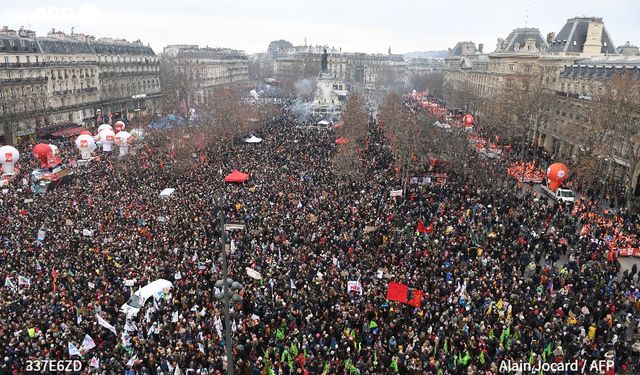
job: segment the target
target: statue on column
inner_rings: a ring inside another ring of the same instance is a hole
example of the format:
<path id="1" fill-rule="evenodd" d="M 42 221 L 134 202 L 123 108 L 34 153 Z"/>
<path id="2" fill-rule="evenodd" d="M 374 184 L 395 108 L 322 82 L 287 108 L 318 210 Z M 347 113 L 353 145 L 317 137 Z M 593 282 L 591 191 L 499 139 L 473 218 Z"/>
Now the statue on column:
<path id="1" fill-rule="evenodd" d="M 326 48 L 324 48 L 323 51 L 324 51 L 322 56 L 321 65 L 321 72 L 325 73 L 328 72 L 328 57 Z"/>

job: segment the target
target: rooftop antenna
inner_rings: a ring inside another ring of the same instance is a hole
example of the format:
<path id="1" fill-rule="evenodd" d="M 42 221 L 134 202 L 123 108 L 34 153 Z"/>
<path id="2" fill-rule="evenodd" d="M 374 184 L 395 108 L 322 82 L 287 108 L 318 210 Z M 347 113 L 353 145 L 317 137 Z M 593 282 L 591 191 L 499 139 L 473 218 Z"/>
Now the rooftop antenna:
<path id="1" fill-rule="evenodd" d="M 526 12 L 525 17 L 525 28 L 529 27 L 528 26 L 528 20 L 529 12 L 530 0 L 527 0 Z"/>
<path id="2" fill-rule="evenodd" d="M 71 30 L 71 35 L 74 35 L 74 28 L 72 25 Z"/>
<path id="3" fill-rule="evenodd" d="M 305 47 L 307 47 L 307 38 L 305 35 L 304 39 Z"/>

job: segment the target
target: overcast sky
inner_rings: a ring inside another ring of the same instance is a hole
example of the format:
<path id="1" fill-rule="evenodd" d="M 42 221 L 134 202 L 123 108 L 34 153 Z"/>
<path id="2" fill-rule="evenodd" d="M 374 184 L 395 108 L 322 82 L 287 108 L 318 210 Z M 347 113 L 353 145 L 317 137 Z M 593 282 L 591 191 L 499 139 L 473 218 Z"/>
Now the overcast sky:
<path id="1" fill-rule="evenodd" d="M 251 53 L 265 51 L 271 40 L 283 39 L 302 46 L 306 35 L 308 43 L 340 47 L 346 51 L 386 53 L 390 45 L 393 53 L 446 49 L 452 47 L 457 41 L 468 40 L 485 45 L 485 52 L 493 51 L 498 37 L 505 38 L 513 28 L 526 26 L 539 28 L 544 36 L 549 32 L 558 32 L 569 17 L 586 15 L 603 17 L 605 25 L 617 46 L 629 41 L 636 45 L 640 44 L 640 28 L 638 24 L 640 0 L 442 0 L 243 0 L 112 0 L 108 1 L 28 0 L 14 1 L 9 5 L 10 0 L 0 0 L 0 22 L 15 29 L 24 26 L 43 36 L 52 28 L 70 32 L 73 25 L 76 32 L 102 37 L 108 36 L 130 40 L 140 39 L 151 45 L 158 54 L 167 44 L 197 44 L 205 46 L 241 49 Z"/>

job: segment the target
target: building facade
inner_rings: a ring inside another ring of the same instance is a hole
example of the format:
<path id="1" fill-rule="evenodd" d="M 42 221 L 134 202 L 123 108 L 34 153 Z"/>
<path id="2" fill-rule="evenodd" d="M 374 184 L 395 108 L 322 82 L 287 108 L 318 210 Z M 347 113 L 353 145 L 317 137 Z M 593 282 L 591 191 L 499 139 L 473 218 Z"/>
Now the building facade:
<path id="1" fill-rule="evenodd" d="M 368 89 L 388 89 L 392 87 L 405 86 L 408 78 L 408 64 L 402 55 L 390 54 L 372 54 L 345 52 L 335 48 L 327 48 L 328 58 L 328 70 L 333 78 L 345 82 L 348 87 L 361 86 Z M 319 73 L 320 60 L 324 47 L 320 46 L 288 47 L 288 53 L 275 59 L 273 63 L 275 77 L 282 82 L 290 81 L 294 82 L 307 78 L 315 78 Z"/>
<path id="2" fill-rule="evenodd" d="M 123 40 L 115 41 L 109 39 L 96 41 L 93 37 L 81 34 L 67 34 L 53 30 L 44 37 L 37 37 L 33 31 L 21 29 L 17 32 L 5 27 L 0 30 L 0 135 L 6 143 L 15 143 L 16 137 L 39 133 L 50 133 L 65 127 L 93 125 L 98 121 L 97 110 L 103 108 L 104 117 L 100 121 L 109 121 L 108 113 L 117 111 L 119 115 L 112 119 L 130 118 L 138 114 L 149 114 L 153 109 L 153 100 L 160 95 L 158 59 L 149 47 L 145 47 L 139 42 L 130 43 Z"/>
<path id="3" fill-rule="evenodd" d="M 6 142 L 14 144 L 16 136 L 32 133 L 34 129 L 44 124 L 46 116 L 45 112 L 48 108 L 48 81 L 44 67 L 45 63 L 36 41 L 34 33 L 22 29 L 18 32 L 4 27 L 0 32 L 0 137 L 4 137 Z"/>
<path id="4" fill-rule="evenodd" d="M 157 99 L 161 96 L 160 75 L 160 61 L 151 48 L 143 45 L 140 41 L 130 43 L 124 40 L 114 40 L 109 37 L 90 41 L 97 58 L 100 87 L 100 99 L 102 114 L 114 114 L 114 117 L 126 117 L 130 119 L 156 112 L 155 104 Z"/>
<path id="5" fill-rule="evenodd" d="M 173 58 L 179 69 L 184 72 L 187 76 L 193 78 L 196 85 L 195 101 L 201 103 L 207 100 L 213 93 L 215 89 L 228 85 L 246 84 L 249 80 L 248 62 L 248 58 L 244 52 L 236 50 L 221 48 L 202 48 L 191 46 L 184 47 L 176 46 L 167 46 L 164 55 L 168 58 Z"/>
<path id="6" fill-rule="evenodd" d="M 528 28 L 515 29 L 506 39 L 500 39 L 494 52 L 485 54 L 471 42 L 460 42 L 452 49 L 445 61 L 443 92 L 450 105 L 475 113 L 482 119 L 492 101 L 498 99 L 509 77 L 529 76 L 538 83 L 547 103 L 543 111 L 544 123 L 530 125 L 528 135 L 530 140 L 544 148 L 559 160 L 576 160 L 584 149 L 584 139 L 580 135 L 589 133 L 587 117 L 594 107 L 593 98 L 602 95 L 606 81 L 614 75 L 616 70 L 637 71 L 640 61 L 636 56 L 637 48 L 629 44 L 617 51 L 601 17 L 577 17 L 568 20 L 558 34 L 550 33 L 544 40 L 538 29 Z M 615 178 L 629 174 L 637 178 L 638 172 L 622 171 L 631 165 L 622 151 L 604 158 L 608 161 L 605 175 Z"/>

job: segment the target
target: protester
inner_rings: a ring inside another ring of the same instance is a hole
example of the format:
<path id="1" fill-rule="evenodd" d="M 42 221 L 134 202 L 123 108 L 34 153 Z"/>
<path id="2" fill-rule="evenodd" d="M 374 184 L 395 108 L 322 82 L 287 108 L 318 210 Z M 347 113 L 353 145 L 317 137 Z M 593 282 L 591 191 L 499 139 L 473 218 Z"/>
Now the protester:
<path id="1" fill-rule="evenodd" d="M 222 277 L 219 212 L 223 210 L 226 221 L 246 223 L 245 230 L 230 232 L 229 276 L 243 285 L 243 301 L 231 307 L 236 372 L 242 374 L 418 374 L 496 373 L 502 361 L 592 361 L 614 354 L 617 373 L 638 373 L 640 356 L 631 347 L 637 341 L 640 297 L 636 272 L 618 278 L 621 265 L 602 235 L 615 229 L 597 226 L 596 207 L 587 197 L 576 208 L 518 193 L 516 181 L 507 177 L 508 154 L 499 160 L 482 160 L 466 143 L 465 132 L 436 130 L 424 146 L 435 151 L 453 146 L 458 160 L 435 171 L 449 174 L 445 184 L 410 185 L 403 197 L 388 194 L 402 183 L 390 164 L 392 155 L 382 131 L 372 117 L 367 149 L 363 154 L 364 178 L 350 181 L 341 177 L 333 163 L 335 132 L 330 128 L 298 128 L 285 103 L 280 114 L 255 133 L 263 142 L 249 145 L 240 138 L 228 142 L 178 143 L 168 130 L 149 130 L 134 154 L 123 157 L 101 154 L 87 166 L 74 168 L 74 180 L 40 196 L 30 192 L 25 178 L 37 165 L 29 155 L 31 144 L 21 143 L 20 174 L 0 197 L 0 269 L 5 277 L 0 313 L 1 372 L 24 374 L 26 359 L 80 359 L 92 373 L 179 374 L 224 374 L 226 367 L 223 304 L 215 299 L 215 281 Z M 173 288 L 144 306 L 129 322 L 119 310 L 132 293 L 123 280 L 136 279 L 135 289 L 159 278 L 173 281 Z M 419 308 L 385 298 L 390 280 L 424 292 Z M 618 227 L 634 234 L 637 218 L 622 210 L 607 215 Z M 56 142 L 64 161 L 75 159 L 78 154 L 70 140 Z M 245 184 L 225 184 L 222 178 L 236 169 L 250 175 Z M 349 280 L 360 282 L 362 293 L 346 291 Z M 165 188 L 176 188 L 171 197 L 162 200 L 157 195 Z M 247 266 L 261 274 L 261 281 L 247 275 Z M 86 334 L 95 342 L 95 349 L 82 344 Z M 420 219 L 429 230 L 415 233 Z M 580 233 L 586 222 L 595 223 L 589 231 Z M 96 314 L 115 329 L 99 324 Z M 72 355 L 71 342 L 83 355 Z"/>

